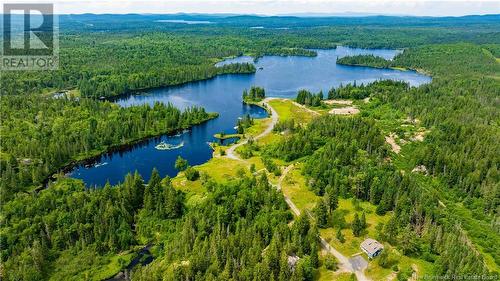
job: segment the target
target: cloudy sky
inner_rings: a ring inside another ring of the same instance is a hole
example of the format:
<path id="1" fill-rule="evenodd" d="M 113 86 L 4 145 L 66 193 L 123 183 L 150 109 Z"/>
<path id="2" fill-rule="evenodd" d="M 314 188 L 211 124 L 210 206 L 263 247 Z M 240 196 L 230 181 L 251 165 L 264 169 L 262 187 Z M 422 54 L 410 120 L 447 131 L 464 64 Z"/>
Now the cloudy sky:
<path id="1" fill-rule="evenodd" d="M 428 16 L 457 16 L 475 14 L 500 14 L 500 0 L 470 0 L 466 1 L 460 0 L 443 0 L 439 1 L 429 0 L 345 0 L 162 0 L 42 0 L 5 0 L 5 2 L 54 2 L 57 13 L 155 13 L 159 14 L 184 12 L 189 13 L 227 13 L 272 15 L 306 13 L 325 13 L 329 14 L 358 13 L 409 15 Z"/>

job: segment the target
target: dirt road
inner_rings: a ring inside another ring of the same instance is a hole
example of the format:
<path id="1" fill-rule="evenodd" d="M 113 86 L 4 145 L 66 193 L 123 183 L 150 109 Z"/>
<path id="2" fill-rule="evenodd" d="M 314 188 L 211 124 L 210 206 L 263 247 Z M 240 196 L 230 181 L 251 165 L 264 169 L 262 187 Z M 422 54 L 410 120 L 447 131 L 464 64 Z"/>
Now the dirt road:
<path id="1" fill-rule="evenodd" d="M 339 270 L 355 273 L 358 281 L 369 281 L 371 280 L 364 275 L 364 268 L 355 267 L 354 259 L 346 257 L 330 245 L 323 237 L 319 236 L 320 243 L 322 248 L 334 256 L 339 262 Z M 271 110 L 271 118 L 272 120 L 268 127 L 260 134 L 253 139 L 257 140 L 271 133 L 275 125 L 279 119 L 278 113 L 267 103 L 273 98 L 267 98 L 261 103 Z M 249 141 L 245 140 L 233 145 L 226 150 L 226 155 L 225 157 L 236 160 L 243 161 L 235 152 L 236 148 L 240 147 Z M 281 191 L 283 181 L 289 172 L 294 168 L 294 164 L 291 164 L 284 169 L 280 177 L 276 186 L 277 190 Z M 289 207 L 296 216 L 300 215 L 300 211 L 290 198 L 284 195 L 284 199 Z M 310 110 L 316 114 L 318 114 L 317 112 Z M 307 214 L 311 217 L 311 213 Z"/>
<path id="2" fill-rule="evenodd" d="M 268 102 L 274 98 L 267 98 L 261 102 L 261 103 L 271 110 L 271 122 L 267 128 L 260 134 L 253 138 L 256 140 L 266 136 L 271 133 L 275 125 L 278 121 L 279 117 L 276 111 L 270 106 Z M 231 146 L 225 151 L 226 153 L 225 157 L 236 160 L 240 160 L 242 159 L 238 156 L 237 156 L 235 152 L 236 148 L 237 148 L 247 143 L 248 143 L 248 139 L 246 139 L 242 141 L 235 144 Z"/>
<path id="3" fill-rule="evenodd" d="M 319 236 L 319 240 L 322 248 L 326 251 L 334 256 L 338 260 L 339 264 L 339 270 L 343 271 L 352 272 L 357 276 L 358 281 L 370 281 L 370 279 L 365 276 L 363 272 L 367 265 L 367 262 L 360 256 L 349 258 L 345 256 L 330 245 L 323 237 Z M 293 168 L 295 164 L 291 164 L 284 169 L 276 187 L 279 192 L 282 188 L 282 183 L 286 176 Z M 285 200 L 289 207 L 296 216 L 300 215 L 300 211 L 293 202 L 290 198 L 284 195 Z M 365 266 L 358 266 L 358 264 L 362 264 Z M 311 215 L 308 211 L 308 215 L 311 216 Z"/>

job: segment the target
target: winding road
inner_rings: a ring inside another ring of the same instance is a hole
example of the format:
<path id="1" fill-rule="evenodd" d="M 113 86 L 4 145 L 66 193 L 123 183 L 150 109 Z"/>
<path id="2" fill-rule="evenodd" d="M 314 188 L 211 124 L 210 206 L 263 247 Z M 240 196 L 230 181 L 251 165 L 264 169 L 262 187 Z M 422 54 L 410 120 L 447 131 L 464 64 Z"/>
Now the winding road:
<path id="1" fill-rule="evenodd" d="M 253 140 L 257 140 L 266 136 L 272 132 L 275 125 L 278 121 L 279 117 L 277 112 L 269 105 L 269 101 L 275 99 L 273 98 L 266 98 L 260 103 L 263 105 L 271 111 L 271 122 L 267 128 L 261 133 L 253 138 L 255 139 Z M 242 141 L 235 144 L 231 146 L 225 151 L 226 153 L 225 157 L 235 160 L 242 160 L 237 154 L 236 156 L 235 150 L 239 147 L 248 143 L 248 139 L 246 139 Z"/>
<path id="2" fill-rule="evenodd" d="M 321 246 L 324 250 L 333 255 L 339 262 L 339 269 L 342 271 L 355 273 L 358 281 L 370 281 L 370 279 L 366 277 L 363 271 L 367 266 L 367 262 L 360 256 L 349 258 L 345 256 L 337 250 L 330 245 L 322 236 L 318 236 Z M 291 164 L 284 169 L 276 187 L 279 192 L 282 188 L 282 183 L 286 176 L 293 168 L 295 164 Z M 299 216 L 301 212 L 300 211 L 289 197 L 283 194 L 286 202 L 291 210 L 295 215 Z M 312 220 L 312 215 L 308 212 L 307 213 Z"/>
<path id="3" fill-rule="evenodd" d="M 345 256 L 333 247 L 322 237 L 318 236 L 322 248 L 326 251 L 334 256 L 339 262 L 339 269 L 343 272 L 350 272 L 355 274 L 358 281 L 370 281 L 372 280 L 365 276 L 364 271 L 368 263 L 360 256 L 349 258 Z M 271 111 L 271 118 L 272 120 L 268 127 L 260 134 L 253 138 L 256 140 L 266 136 L 272 132 L 275 125 L 279 121 L 279 116 L 273 107 L 270 106 L 268 102 L 275 98 L 267 98 L 261 102 Z M 248 143 L 248 139 L 246 139 L 229 147 L 226 151 L 225 157 L 235 160 L 244 161 L 235 152 L 236 148 Z M 282 191 L 282 182 L 290 171 L 294 168 L 294 164 L 291 164 L 284 169 L 280 177 L 276 186 L 275 186 L 278 191 Z M 286 202 L 289 207 L 295 215 L 299 216 L 301 212 L 289 197 L 283 194 Z M 309 109 L 308 109 L 317 115 L 318 113 Z M 312 218 L 311 214 L 308 212 L 306 213 Z M 359 264 L 363 264 L 365 266 L 359 266 Z"/>

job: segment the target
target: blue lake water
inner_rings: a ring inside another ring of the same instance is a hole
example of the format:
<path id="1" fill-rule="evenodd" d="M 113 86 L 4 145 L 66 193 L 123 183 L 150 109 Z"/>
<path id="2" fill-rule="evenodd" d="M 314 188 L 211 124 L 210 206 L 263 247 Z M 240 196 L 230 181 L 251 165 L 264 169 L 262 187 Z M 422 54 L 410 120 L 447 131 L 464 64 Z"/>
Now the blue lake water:
<path id="1" fill-rule="evenodd" d="M 174 176 L 178 173 L 174 168 L 175 159 L 180 156 L 188 160 L 190 165 L 199 165 L 211 159 L 212 151 L 207 142 L 216 141 L 212 136 L 218 132 L 233 133 L 238 117 L 248 114 L 256 118 L 266 117 L 267 113 L 259 107 L 243 105 L 241 99 L 242 91 L 254 85 L 266 88 L 266 96 L 277 97 L 294 98 L 298 90 L 305 89 L 316 92 L 321 90 L 326 94 L 330 88 L 356 81 L 357 84 L 368 83 L 382 79 L 389 79 L 405 81 L 415 86 L 430 82 L 432 78 L 412 71 L 404 71 L 353 66 L 336 65 L 337 57 L 361 54 L 371 54 L 391 59 L 400 52 L 396 50 L 362 49 L 339 47 L 333 50 L 317 50 L 318 55 L 314 57 L 292 57 L 266 56 L 258 59 L 255 63 L 257 70 L 255 74 L 240 74 L 222 75 L 208 80 L 189 83 L 179 86 L 149 90 L 144 93 L 124 97 L 116 101 L 120 106 L 129 106 L 146 103 L 152 104 L 157 101 L 168 102 L 181 109 L 191 106 L 202 106 L 209 112 L 218 112 L 220 117 L 194 127 L 188 131 L 176 136 L 163 136 L 135 145 L 129 149 L 103 155 L 94 165 L 86 166 L 82 165 L 75 167 L 70 176 L 81 179 L 89 186 L 104 185 L 108 180 L 112 185 L 124 180 L 124 175 L 137 170 L 148 181 L 152 169 L 156 167 L 162 176 Z M 184 142 L 184 146 L 174 150 L 158 150 L 154 147 L 162 141 L 173 144 Z M 254 62 L 252 57 L 239 57 L 225 61 L 219 64 L 239 62 Z"/>

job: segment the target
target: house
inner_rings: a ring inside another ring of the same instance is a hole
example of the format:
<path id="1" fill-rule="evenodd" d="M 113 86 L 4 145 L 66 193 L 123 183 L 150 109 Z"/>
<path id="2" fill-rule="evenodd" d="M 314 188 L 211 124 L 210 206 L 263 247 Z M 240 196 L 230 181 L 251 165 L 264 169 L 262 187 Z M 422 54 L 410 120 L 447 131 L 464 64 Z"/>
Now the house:
<path id="1" fill-rule="evenodd" d="M 375 240 L 370 238 L 368 238 L 362 242 L 360 246 L 361 249 L 367 254 L 369 258 L 372 258 L 377 256 L 382 252 L 383 248 L 384 248 L 382 244 Z"/>

